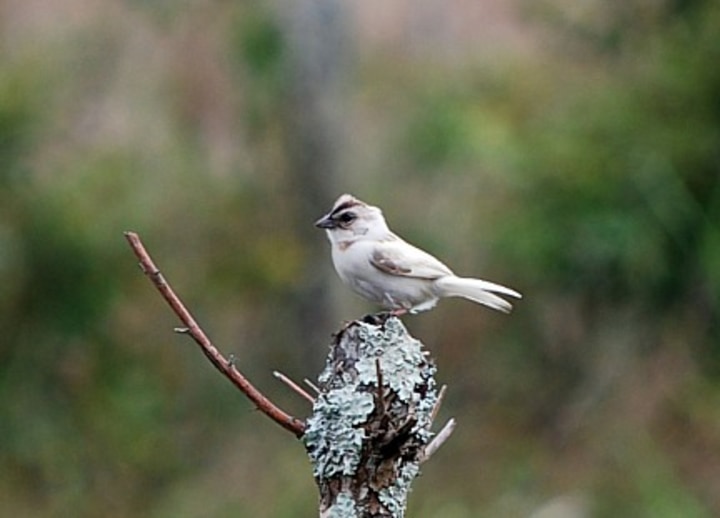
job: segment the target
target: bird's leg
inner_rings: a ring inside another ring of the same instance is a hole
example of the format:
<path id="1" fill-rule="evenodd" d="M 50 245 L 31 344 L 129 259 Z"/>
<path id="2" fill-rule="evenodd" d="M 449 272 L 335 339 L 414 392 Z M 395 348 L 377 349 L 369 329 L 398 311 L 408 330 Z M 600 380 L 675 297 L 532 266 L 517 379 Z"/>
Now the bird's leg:
<path id="1" fill-rule="evenodd" d="M 388 303 L 388 307 L 394 308 L 386 313 L 391 317 L 399 317 L 408 313 L 409 310 L 395 300 L 390 293 L 385 293 L 384 296 Z"/>

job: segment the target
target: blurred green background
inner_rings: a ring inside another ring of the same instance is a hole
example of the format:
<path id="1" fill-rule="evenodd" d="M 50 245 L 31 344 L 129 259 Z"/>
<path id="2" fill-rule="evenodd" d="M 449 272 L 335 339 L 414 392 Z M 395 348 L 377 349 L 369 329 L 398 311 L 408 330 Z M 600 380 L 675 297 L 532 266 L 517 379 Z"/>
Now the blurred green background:
<path id="1" fill-rule="evenodd" d="M 319 374 L 329 338 L 342 322 L 372 310 L 339 284 L 332 271 L 326 237 L 311 225 L 342 191 L 382 206 L 394 230 L 438 255 L 458 272 L 510 285 L 526 294 L 509 318 L 458 300 L 446 300 L 433 312 L 404 319 L 412 332 L 432 350 L 449 391 L 440 419 L 456 416 L 460 426 L 415 482 L 407 515 L 414 517 L 720 517 L 720 4 L 711 0 L 572 2 L 562 0 L 366 2 L 299 0 L 293 2 L 0 0 L 0 515 L 37 517 L 316 517 L 317 495 L 302 445 L 259 413 L 213 369 L 188 338 L 171 333 L 177 321 L 138 269 L 121 231 L 134 229 L 214 341 L 261 389 L 294 415 L 307 416 L 308 406 L 270 376 L 275 368 L 298 380 Z"/>

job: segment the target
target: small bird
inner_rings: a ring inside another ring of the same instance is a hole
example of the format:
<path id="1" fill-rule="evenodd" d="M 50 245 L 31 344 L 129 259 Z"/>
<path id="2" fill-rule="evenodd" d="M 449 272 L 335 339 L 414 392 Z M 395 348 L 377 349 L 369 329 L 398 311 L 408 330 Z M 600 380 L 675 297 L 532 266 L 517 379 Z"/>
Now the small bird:
<path id="1" fill-rule="evenodd" d="M 507 287 L 479 279 L 458 277 L 448 267 L 433 256 L 405 241 L 390 230 L 379 208 L 367 204 L 348 194 L 342 194 L 328 213 L 314 223 L 316 227 L 324 229 L 332 246 L 332 259 L 336 270 L 342 281 L 363 297 L 382 306 L 395 315 L 425 311 L 434 307 L 441 297 L 462 297 L 508 314 L 513 305 L 496 294 L 521 298 L 521 294 Z"/>

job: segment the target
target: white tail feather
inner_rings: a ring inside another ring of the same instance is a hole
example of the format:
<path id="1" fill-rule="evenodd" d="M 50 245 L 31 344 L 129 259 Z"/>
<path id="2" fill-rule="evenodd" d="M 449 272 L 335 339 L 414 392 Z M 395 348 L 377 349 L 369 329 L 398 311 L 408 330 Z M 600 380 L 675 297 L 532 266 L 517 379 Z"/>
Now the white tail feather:
<path id="1" fill-rule="evenodd" d="M 445 297 L 462 297 L 497 310 L 507 313 L 511 312 L 512 306 L 509 302 L 494 294 L 497 293 L 517 298 L 522 298 L 521 294 L 516 291 L 501 285 L 478 279 L 468 278 L 464 278 L 453 276 L 447 276 L 437 279 L 435 282 L 436 287 L 440 290 L 440 296 Z"/>

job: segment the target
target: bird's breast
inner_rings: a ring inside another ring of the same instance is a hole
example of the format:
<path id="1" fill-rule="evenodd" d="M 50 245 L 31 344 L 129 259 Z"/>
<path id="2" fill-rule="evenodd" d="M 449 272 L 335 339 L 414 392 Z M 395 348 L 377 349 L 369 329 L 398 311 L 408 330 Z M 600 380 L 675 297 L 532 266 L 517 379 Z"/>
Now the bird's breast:
<path id="1" fill-rule="evenodd" d="M 401 275 L 393 275 L 382 271 L 371 264 L 370 259 L 374 247 L 361 242 L 356 242 L 351 246 L 345 249 L 338 247 L 333 247 L 333 263 L 340 278 L 357 293 L 367 299 L 389 308 L 404 308 L 408 309 L 427 302 L 437 300 L 431 280 Z"/>

